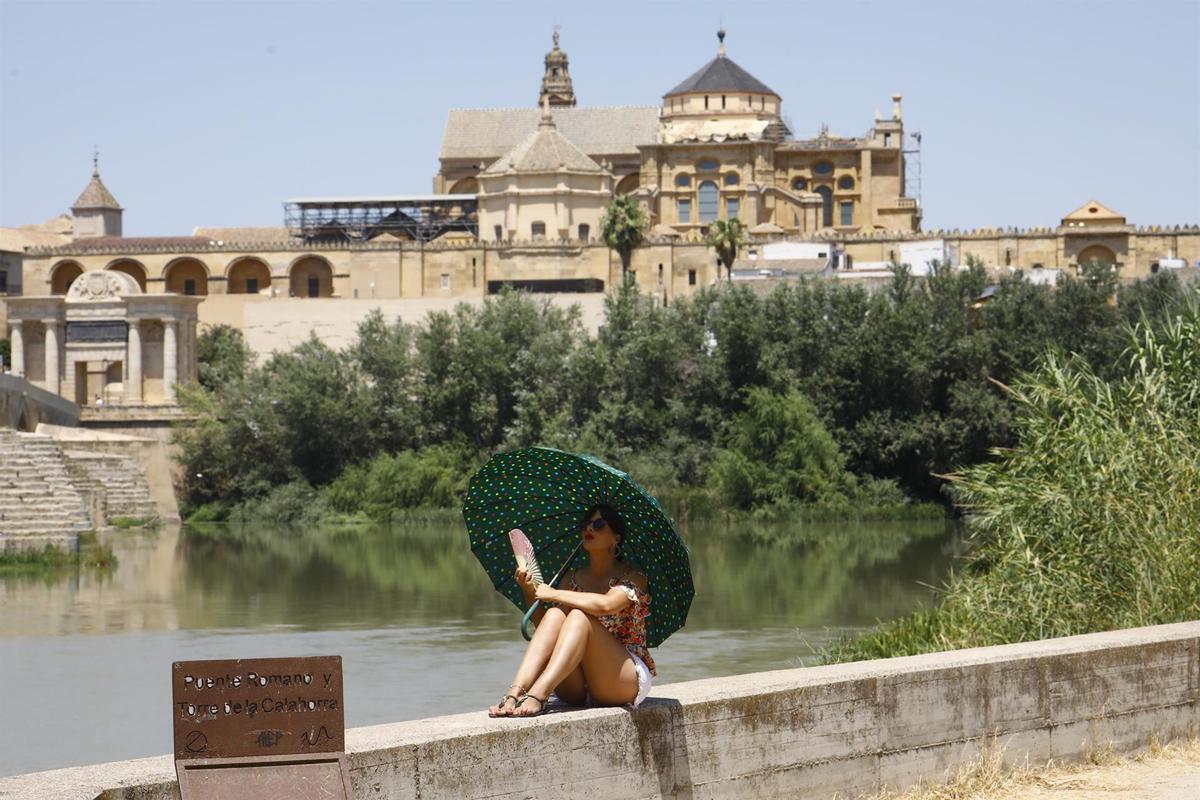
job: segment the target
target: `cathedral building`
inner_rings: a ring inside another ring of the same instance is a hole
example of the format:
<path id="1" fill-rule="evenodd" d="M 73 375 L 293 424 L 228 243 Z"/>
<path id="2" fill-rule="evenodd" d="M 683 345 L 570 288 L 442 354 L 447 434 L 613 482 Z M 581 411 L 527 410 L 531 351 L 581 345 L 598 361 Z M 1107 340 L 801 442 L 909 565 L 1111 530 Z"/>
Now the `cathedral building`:
<path id="1" fill-rule="evenodd" d="M 407 318 L 498 292 L 507 285 L 600 309 L 603 292 L 622 280 L 621 263 L 600 237 L 603 211 L 616 195 L 636 197 L 652 222 L 644 244 L 632 253 L 631 275 L 643 291 L 667 303 L 712 285 L 722 272 L 703 234 L 713 221 L 737 218 L 749 229 L 749 240 L 733 271 L 734 279 L 791 279 L 818 272 L 838 281 L 886 282 L 890 261 L 908 263 L 921 275 L 933 259 L 959 265 L 976 258 L 996 274 L 1018 270 L 1049 284 L 1089 262 L 1113 264 L 1124 281 L 1165 269 L 1195 269 L 1200 263 L 1200 226 L 1134 226 L 1119 212 L 1093 199 L 1066 215 L 1054 227 L 933 231 L 923 228 L 920 204 L 905 193 L 905 148 L 900 95 L 894 95 L 890 118 L 877 117 L 862 137 L 840 137 L 823 128 L 812 138 L 796 138 L 784 114 L 781 95 L 730 58 L 721 32 L 715 57 L 665 92 L 657 106 L 595 107 L 580 105 L 557 33 L 545 60 L 536 105 L 521 109 L 451 109 L 444 129 L 432 194 L 288 199 L 281 226 L 265 228 L 196 228 L 188 235 L 128 237 L 123 234 L 124 211 L 95 169 L 69 213 L 42 224 L 0 229 L 0 336 L 22 336 L 28 365 L 42 364 L 45 319 L 6 320 L 5 295 L 49 300 L 66 296 L 84 273 L 123 272 L 135 305 L 164 294 L 208 298 L 174 321 L 177 327 L 226 323 L 264 336 L 291 326 L 303 340 L 310 330 L 350 332 L 366 309 L 384 307 Z M 171 360 L 153 353 L 142 381 L 129 383 L 130 396 L 167 391 L 151 381 Z M 165 341 L 164 312 L 145 322 L 146 353 Z"/>
<path id="2" fill-rule="evenodd" d="M 891 119 L 878 119 L 862 138 L 836 137 L 823 128 L 814 138 L 796 139 L 782 116 L 782 97 L 727 56 L 722 29 L 717 56 L 663 95 L 661 106 L 604 108 L 578 107 L 568 70 L 568 58 L 556 42 L 546 57 L 540 99 L 549 107 L 549 121 L 583 154 L 611 176 L 614 195 L 635 195 L 661 230 L 683 235 L 700 232 L 713 220 L 735 218 L 763 232 L 809 235 L 819 232 L 919 231 L 921 218 L 917 199 L 905 196 L 904 134 L 900 95 L 894 95 Z M 512 154 L 546 123 L 534 109 L 451 110 L 443 138 L 435 192 L 488 194 L 479 177 L 500 170 L 514 173 Z M 480 224 L 479 238 L 494 241 L 536 237 L 533 228 L 555 230 L 543 220 L 529 215 L 522 226 Z M 559 202 L 568 205 L 567 216 L 574 201 L 564 196 Z"/>

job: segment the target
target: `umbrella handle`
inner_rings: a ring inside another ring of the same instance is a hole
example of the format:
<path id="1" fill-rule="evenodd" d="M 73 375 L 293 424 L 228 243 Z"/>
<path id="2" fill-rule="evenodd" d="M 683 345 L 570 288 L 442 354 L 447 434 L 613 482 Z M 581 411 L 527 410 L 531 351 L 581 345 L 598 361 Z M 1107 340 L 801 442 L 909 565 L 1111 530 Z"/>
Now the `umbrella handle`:
<path id="1" fill-rule="evenodd" d="M 531 641 L 532 635 L 528 629 L 533 617 L 542 601 L 535 600 L 525 614 L 522 619 L 520 628 L 522 635 L 526 641 Z M 583 546 L 581 542 L 576 549 L 563 565 L 558 572 L 550 582 L 551 587 L 557 588 L 558 584 L 570 563 L 574 560 Z"/>

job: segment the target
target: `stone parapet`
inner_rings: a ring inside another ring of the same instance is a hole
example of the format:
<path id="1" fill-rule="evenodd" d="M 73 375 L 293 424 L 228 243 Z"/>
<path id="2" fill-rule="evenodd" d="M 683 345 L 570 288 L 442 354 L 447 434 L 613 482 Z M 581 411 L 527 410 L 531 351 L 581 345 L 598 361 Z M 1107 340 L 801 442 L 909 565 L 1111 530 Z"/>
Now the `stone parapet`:
<path id="1" fill-rule="evenodd" d="M 553 713 L 531 720 L 489 720 L 482 712 L 349 730 L 347 744 L 356 798 L 593 798 L 833 798 L 908 786 L 920 779 L 938 780 L 994 742 L 1010 763 L 1051 759 L 1077 760 L 1096 750 L 1130 751 L 1160 740 L 1196 734 L 1200 713 L 1200 621 L 1012 645 L 689 682 L 656 688 L 640 710 L 596 709 Z M 169 756 L 0 778 L 0 799 L 167 800 L 178 796 Z"/>

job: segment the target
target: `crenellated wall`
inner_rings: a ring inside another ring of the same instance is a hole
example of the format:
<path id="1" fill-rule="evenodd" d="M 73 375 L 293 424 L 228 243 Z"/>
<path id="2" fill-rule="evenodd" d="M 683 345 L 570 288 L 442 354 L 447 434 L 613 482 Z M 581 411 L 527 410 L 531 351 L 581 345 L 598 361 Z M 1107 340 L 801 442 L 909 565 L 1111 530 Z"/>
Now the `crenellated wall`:
<path id="1" fill-rule="evenodd" d="M 490 720 L 481 712 L 348 730 L 347 741 L 355 797 L 360 800 L 578 798 L 850 798 L 884 788 L 901 789 L 919 780 L 936 781 L 990 747 L 1000 747 L 1008 764 L 1079 759 L 1106 748 L 1123 752 L 1197 733 L 1200 722 L 1200 621 L 1035 642 L 884 660 L 720 678 L 656 687 L 641 709 L 566 710 L 530 720 Z M 10 800 L 169 800 L 177 796 L 172 760 L 166 756 L 1 778 L 0 797 Z"/>

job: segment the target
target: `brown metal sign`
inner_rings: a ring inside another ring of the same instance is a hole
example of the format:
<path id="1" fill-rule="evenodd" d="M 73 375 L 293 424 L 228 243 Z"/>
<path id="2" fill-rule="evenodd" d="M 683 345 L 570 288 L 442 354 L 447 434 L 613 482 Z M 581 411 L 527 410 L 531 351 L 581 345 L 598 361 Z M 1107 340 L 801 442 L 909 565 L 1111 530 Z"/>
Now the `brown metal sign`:
<path id="1" fill-rule="evenodd" d="M 173 708 L 175 760 L 212 759 L 341 753 L 345 748 L 342 666 L 340 656 L 222 660 L 178 662 L 173 663 Z"/>

